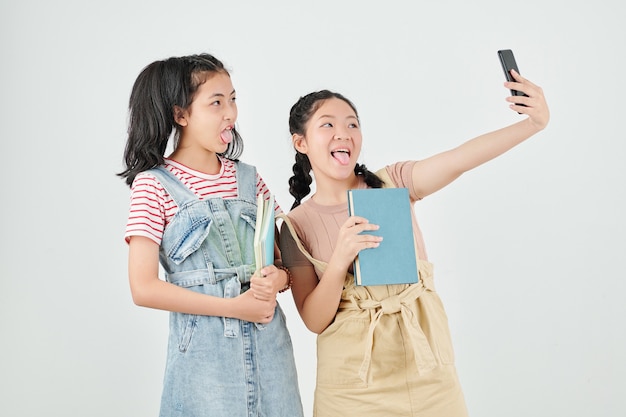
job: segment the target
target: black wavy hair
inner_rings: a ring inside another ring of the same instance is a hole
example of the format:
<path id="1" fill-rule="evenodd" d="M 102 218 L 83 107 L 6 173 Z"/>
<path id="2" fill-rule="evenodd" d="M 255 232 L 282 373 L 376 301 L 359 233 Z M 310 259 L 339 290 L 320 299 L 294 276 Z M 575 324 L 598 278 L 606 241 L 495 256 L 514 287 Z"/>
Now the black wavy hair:
<path id="1" fill-rule="evenodd" d="M 164 155 L 169 139 L 173 137 L 177 146 L 180 134 L 180 127 L 175 121 L 174 113 L 175 108 L 186 109 L 190 106 L 199 87 L 216 73 L 230 75 L 221 61 L 208 53 L 170 58 L 153 62 L 144 68 L 138 76 L 131 91 L 129 106 L 128 136 L 123 158 L 126 169 L 116 175 L 125 178 L 126 184 L 130 186 L 138 173 L 155 167 L 164 163 Z M 233 129 L 233 140 L 228 145 L 226 151 L 218 155 L 237 161 L 243 151 L 243 140 L 237 130 Z"/>

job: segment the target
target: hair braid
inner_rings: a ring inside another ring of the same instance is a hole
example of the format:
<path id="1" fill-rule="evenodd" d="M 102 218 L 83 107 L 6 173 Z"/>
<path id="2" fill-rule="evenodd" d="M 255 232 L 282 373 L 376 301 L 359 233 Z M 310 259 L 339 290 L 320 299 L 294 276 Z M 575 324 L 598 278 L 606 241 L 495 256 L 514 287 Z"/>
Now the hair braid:
<path id="1" fill-rule="evenodd" d="M 353 103 L 344 96 L 338 93 L 327 90 L 322 90 L 313 92 L 299 98 L 297 102 L 291 107 L 289 118 L 289 128 L 292 135 L 298 134 L 304 137 L 307 125 L 313 115 L 325 101 L 333 98 L 341 100 L 348 104 L 352 108 L 358 120 L 358 113 Z M 289 180 L 290 189 L 290 193 L 295 199 L 292 209 L 300 205 L 303 198 L 307 196 L 311 190 L 312 178 L 310 174 L 311 166 L 308 156 L 296 151 L 295 162 L 292 169 L 294 174 Z M 356 164 L 354 170 L 354 174 L 362 176 L 368 187 L 373 188 L 381 188 L 384 184 L 382 180 L 369 170 L 362 164 Z"/>
<path id="2" fill-rule="evenodd" d="M 292 168 L 294 175 L 289 180 L 289 192 L 295 199 L 291 209 L 293 209 L 301 204 L 303 198 L 309 194 L 311 190 L 310 186 L 312 182 L 312 178 L 310 174 L 311 166 L 308 156 L 297 151 L 295 157 L 295 162 Z"/>
<path id="3" fill-rule="evenodd" d="M 356 175 L 362 175 L 364 180 L 368 187 L 373 188 L 383 188 L 384 183 L 376 174 L 368 170 L 364 164 L 356 164 L 354 171 Z"/>

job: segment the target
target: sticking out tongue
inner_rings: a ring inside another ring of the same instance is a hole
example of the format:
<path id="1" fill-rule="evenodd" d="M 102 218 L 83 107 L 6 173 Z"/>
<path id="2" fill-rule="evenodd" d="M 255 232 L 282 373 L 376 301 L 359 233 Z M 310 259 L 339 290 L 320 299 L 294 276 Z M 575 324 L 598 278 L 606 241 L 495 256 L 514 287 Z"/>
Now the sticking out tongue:
<path id="1" fill-rule="evenodd" d="M 226 129 L 222 131 L 220 135 L 221 140 L 226 144 L 227 144 L 231 142 L 233 138 L 233 134 L 231 129 Z"/>
<path id="2" fill-rule="evenodd" d="M 346 152 L 340 151 L 336 151 L 332 153 L 333 157 L 341 164 L 346 166 L 349 162 L 349 154 Z"/>

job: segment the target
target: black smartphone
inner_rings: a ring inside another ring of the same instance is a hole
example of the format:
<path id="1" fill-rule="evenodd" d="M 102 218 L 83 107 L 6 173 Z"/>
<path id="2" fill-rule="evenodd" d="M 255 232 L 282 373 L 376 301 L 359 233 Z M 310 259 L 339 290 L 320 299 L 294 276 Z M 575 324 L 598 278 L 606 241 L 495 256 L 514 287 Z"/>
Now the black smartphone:
<path id="1" fill-rule="evenodd" d="M 512 76 L 510 71 L 515 70 L 518 74 L 520 73 L 513 53 L 509 48 L 505 50 L 499 50 L 498 55 L 503 69 L 505 74 L 506 80 L 510 82 L 515 82 L 515 80 Z M 528 96 L 520 91 L 515 90 L 511 90 L 511 94 L 514 96 Z"/>

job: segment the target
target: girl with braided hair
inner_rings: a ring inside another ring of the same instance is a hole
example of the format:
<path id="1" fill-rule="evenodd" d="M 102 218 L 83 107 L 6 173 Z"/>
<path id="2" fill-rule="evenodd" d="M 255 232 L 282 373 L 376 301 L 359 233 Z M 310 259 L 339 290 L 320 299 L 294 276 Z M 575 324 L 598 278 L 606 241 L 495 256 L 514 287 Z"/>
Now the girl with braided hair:
<path id="1" fill-rule="evenodd" d="M 511 109 L 527 116 L 524 120 L 470 140 L 455 148 L 419 161 L 404 161 L 391 164 L 374 173 L 357 163 L 362 145 L 358 114 L 354 105 L 341 94 L 325 90 L 314 92 L 300 98 L 291 108 L 289 124 L 296 156 L 289 185 L 295 200 L 281 227 L 280 246 L 284 264 L 290 269 L 293 279 L 292 294 L 297 308 L 306 326 L 317 335 L 317 377 L 314 402 L 314 416 L 381 416 L 462 417 L 468 414 L 454 363 L 454 355 L 445 311 L 433 284 L 432 266 L 428 260 L 421 233 L 412 211 L 420 280 L 417 284 L 356 286 L 352 274 L 352 264 L 359 251 L 378 246 L 382 238 L 361 232 L 375 230 L 379 227 L 362 217 L 348 215 L 347 190 L 360 188 L 407 187 L 412 204 L 443 188 L 464 173 L 502 154 L 543 129 L 549 121 L 549 111 L 541 88 L 515 73 L 515 82 L 506 82 L 504 87 L 524 92 L 529 97 L 515 96 L 507 97 Z M 305 201 L 315 177 L 315 193 Z"/>
<path id="2" fill-rule="evenodd" d="M 129 279 L 133 300 L 137 305 L 170 311 L 170 330 L 160 416 L 260 417 L 299 417 L 303 416 L 291 340 L 283 313 L 276 300 L 276 293 L 289 287 L 289 276 L 278 260 L 256 272 L 253 245 L 257 196 L 269 197 L 269 190 L 255 168 L 238 160 L 244 143 L 235 128 L 237 117 L 236 95 L 229 73 L 218 59 L 207 53 L 155 61 L 144 68 L 135 81 L 129 103 L 130 119 L 124 161 L 127 168 L 120 174 L 131 187 L 130 210 L 125 237 L 129 247 Z M 163 157 L 171 136 L 174 142 L 173 153 Z M 159 279 L 159 261 L 163 268 L 165 279 Z M 280 206 L 274 205 L 275 213 L 281 213 Z"/>

